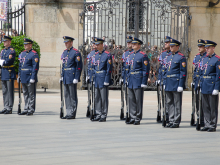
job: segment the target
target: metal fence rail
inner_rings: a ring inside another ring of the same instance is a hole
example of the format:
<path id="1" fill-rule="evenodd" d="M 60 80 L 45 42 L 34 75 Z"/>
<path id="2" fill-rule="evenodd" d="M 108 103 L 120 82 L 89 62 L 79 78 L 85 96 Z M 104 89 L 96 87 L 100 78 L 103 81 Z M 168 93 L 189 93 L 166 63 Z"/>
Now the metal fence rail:
<path id="1" fill-rule="evenodd" d="M 123 53 L 126 49 L 126 36 L 131 35 L 129 36 L 137 37 L 143 41 L 142 50 L 147 54 L 150 59 L 151 68 L 148 83 L 149 88 L 156 88 L 155 82 L 157 79 L 159 64 L 158 60 L 159 56 L 164 49 L 164 37 L 168 35 L 182 42 L 182 44 L 180 48 L 182 53 L 188 58 L 189 54 L 188 37 L 189 15 L 189 6 L 180 6 L 172 4 L 169 0 L 103 0 L 98 2 L 90 2 L 84 3 L 84 10 L 81 14 L 81 19 L 83 19 L 84 35 L 84 43 L 81 47 L 85 64 L 88 53 L 92 50 L 91 44 L 92 37 L 96 36 L 101 38 L 105 36 L 105 49 L 111 53 L 113 57 L 113 70 L 112 75 L 113 83 L 112 87 L 117 88 L 119 87 L 119 80 L 121 76 L 121 68 L 122 62 L 121 58 Z M 85 73 L 87 68 L 84 66 L 83 81 L 83 86 L 86 86 L 85 79 L 86 74 Z"/>

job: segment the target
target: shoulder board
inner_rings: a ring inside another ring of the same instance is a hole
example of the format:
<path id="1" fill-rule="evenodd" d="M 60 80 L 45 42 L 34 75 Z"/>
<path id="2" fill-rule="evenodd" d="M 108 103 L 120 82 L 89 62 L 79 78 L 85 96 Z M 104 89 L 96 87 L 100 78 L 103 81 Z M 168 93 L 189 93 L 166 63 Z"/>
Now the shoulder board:
<path id="1" fill-rule="evenodd" d="M 98 52 L 94 53 L 96 54 L 100 53 Z"/>
<path id="2" fill-rule="evenodd" d="M 33 53 L 38 53 L 34 50 L 32 50 Z"/>
<path id="3" fill-rule="evenodd" d="M 66 48 L 64 51 L 67 50 Z"/>
<path id="4" fill-rule="evenodd" d="M 23 52 L 27 51 L 25 50 L 23 51 L 21 52 Z"/>
<path id="5" fill-rule="evenodd" d="M 111 52 L 105 51 L 105 53 L 109 54 Z"/>
<path id="6" fill-rule="evenodd" d="M 132 54 L 134 52 L 132 51 L 129 53 Z"/>
<path id="7" fill-rule="evenodd" d="M 179 55 L 184 56 L 182 53 L 178 52 Z"/>
<path id="8" fill-rule="evenodd" d="M 142 51 L 139 52 L 144 55 L 146 54 Z"/>
<path id="9" fill-rule="evenodd" d="M 76 48 L 73 48 L 73 50 L 78 51 Z"/>
<path id="10" fill-rule="evenodd" d="M 199 55 L 200 55 L 200 53 L 196 54 Z"/>
<path id="11" fill-rule="evenodd" d="M 161 53 L 166 52 L 166 50 L 165 50 Z"/>
<path id="12" fill-rule="evenodd" d="M 14 51 L 14 49 L 12 48 L 9 49 L 12 51 Z"/>
<path id="13" fill-rule="evenodd" d="M 216 55 L 214 56 L 220 59 L 220 56 Z"/>

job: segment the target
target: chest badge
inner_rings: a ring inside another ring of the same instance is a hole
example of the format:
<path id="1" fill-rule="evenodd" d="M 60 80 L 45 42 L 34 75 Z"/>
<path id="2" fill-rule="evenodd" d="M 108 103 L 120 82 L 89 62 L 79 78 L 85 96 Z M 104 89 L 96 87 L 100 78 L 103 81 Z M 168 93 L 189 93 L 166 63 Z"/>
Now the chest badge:
<path id="1" fill-rule="evenodd" d="M 182 62 L 182 66 L 185 67 L 186 67 L 186 63 L 184 62 Z"/>
<path id="2" fill-rule="evenodd" d="M 35 58 L 35 62 L 37 63 L 38 62 L 38 58 Z"/>
<path id="3" fill-rule="evenodd" d="M 9 59 L 12 59 L 13 56 L 11 55 L 9 55 Z"/>
<path id="4" fill-rule="evenodd" d="M 220 65 L 218 65 L 219 70 L 220 69 Z"/>
<path id="5" fill-rule="evenodd" d="M 147 67 L 148 64 L 148 61 L 146 60 L 145 59 L 144 63 Z"/>
<path id="6" fill-rule="evenodd" d="M 112 61 L 111 63 L 111 58 L 110 60 L 109 58 L 108 62 L 111 66 Z"/>
<path id="7" fill-rule="evenodd" d="M 77 56 L 77 60 L 80 61 L 80 56 Z"/>

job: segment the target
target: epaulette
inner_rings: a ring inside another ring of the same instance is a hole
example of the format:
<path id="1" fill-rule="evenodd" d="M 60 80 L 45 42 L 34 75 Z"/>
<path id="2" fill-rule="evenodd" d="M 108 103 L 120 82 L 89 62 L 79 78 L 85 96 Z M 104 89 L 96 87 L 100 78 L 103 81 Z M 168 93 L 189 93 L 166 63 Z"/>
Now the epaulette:
<path id="1" fill-rule="evenodd" d="M 105 53 L 109 54 L 111 52 L 105 51 Z"/>
<path id="2" fill-rule="evenodd" d="M 199 55 L 200 55 L 200 53 L 196 54 Z"/>
<path id="3" fill-rule="evenodd" d="M 178 52 L 179 55 L 184 56 L 182 53 Z"/>
<path id="4" fill-rule="evenodd" d="M 133 51 L 131 51 L 129 55 L 133 53 Z"/>
<path id="5" fill-rule="evenodd" d="M 94 53 L 96 54 L 100 53 L 98 52 Z"/>
<path id="6" fill-rule="evenodd" d="M 165 50 L 161 53 L 166 52 L 166 50 Z"/>
<path id="7" fill-rule="evenodd" d="M 78 51 L 76 48 L 73 48 L 73 50 Z"/>
<path id="8" fill-rule="evenodd" d="M 146 54 L 142 51 L 139 52 L 144 55 Z"/>
<path id="9" fill-rule="evenodd" d="M 214 56 L 220 59 L 220 56 L 216 55 Z"/>
<path id="10" fill-rule="evenodd" d="M 34 50 L 32 50 L 33 53 L 38 53 Z"/>
<path id="11" fill-rule="evenodd" d="M 26 52 L 26 50 L 25 50 L 21 52 Z"/>

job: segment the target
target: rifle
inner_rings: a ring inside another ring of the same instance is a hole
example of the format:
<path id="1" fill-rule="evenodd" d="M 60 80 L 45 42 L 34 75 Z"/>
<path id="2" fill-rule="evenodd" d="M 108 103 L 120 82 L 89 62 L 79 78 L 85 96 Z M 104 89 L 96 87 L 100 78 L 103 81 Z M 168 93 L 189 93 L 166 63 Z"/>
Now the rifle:
<path id="1" fill-rule="evenodd" d="M 160 86 L 158 82 L 157 87 L 157 92 L 158 106 L 157 117 L 157 121 L 158 123 L 162 122 L 161 119 L 161 104 L 160 91 Z"/>
<path id="2" fill-rule="evenodd" d="M 127 79 L 126 77 L 125 88 L 125 93 L 126 107 L 126 116 L 125 123 L 129 122 L 130 121 L 129 112 L 129 106 L 128 108 L 129 104 L 129 100 L 127 96 L 128 96 L 127 91 Z"/>
<path id="3" fill-rule="evenodd" d="M 190 125 L 193 126 L 195 122 L 195 99 L 196 101 L 195 92 L 195 86 L 192 82 L 192 109 L 191 120 Z M 193 66 L 192 68 L 192 81 L 193 79 Z"/>
<path id="4" fill-rule="evenodd" d="M 161 82 L 162 89 L 161 90 L 161 100 L 164 99 L 164 101 L 162 101 L 162 106 L 161 107 L 163 112 L 163 116 L 162 125 L 164 128 L 166 125 L 166 114 L 165 101 L 165 93 L 164 89 L 163 82 Z"/>
<path id="5" fill-rule="evenodd" d="M 197 118 L 197 121 L 196 130 L 199 131 L 201 127 L 201 108 L 202 104 L 201 99 L 201 95 L 200 88 L 201 90 L 200 83 L 198 83 L 198 86 L 197 91 L 199 95 L 199 118 Z"/>
<path id="6" fill-rule="evenodd" d="M 20 77 L 18 81 L 19 95 L 19 101 L 17 114 L 20 114 L 21 112 L 21 101 L 22 103 L 21 94 L 21 82 Z"/>
<path id="7" fill-rule="evenodd" d="M 88 95 L 88 103 L 87 110 L 86 117 L 90 117 L 90 115 L 91 107 L 90 109 L 91 99 L 90 87 L 90 83 L 88 79 L 87 85 Z"/>
<path id="8" fill-rule="evenodd" d="M 93 121 L 94 117 L 94 116 L 95 112 L 94 114 L 95 109 L 94 104 L 95 96 L 94 87 L 95 89 L 93 81 L 93 75 L 91 81 L 92 85 L 91 87 L 92 95 L 92 108 L 90 114 L 90 120 Z"/>
<path id="9" fill-rule="evenodd" d="M 63 92 L 63 83 L 64 82 L 60 81 L 60 87 L 61 101 L 60 113 L 60 117 L 61 119 L 64 115 L 63 109 L 64 107 Z M 61 64 L 60 66 L 60 76 L 61 74 Z M 62 79 L 62 76 L 61 77 Z"/>
<path id="10" fill-rule="evenodd" d="M 124 115 L 124 93 L 123 88 L 123 84 L 121 81 L 121 109 L 120 120 L 125 120 Z"/>

